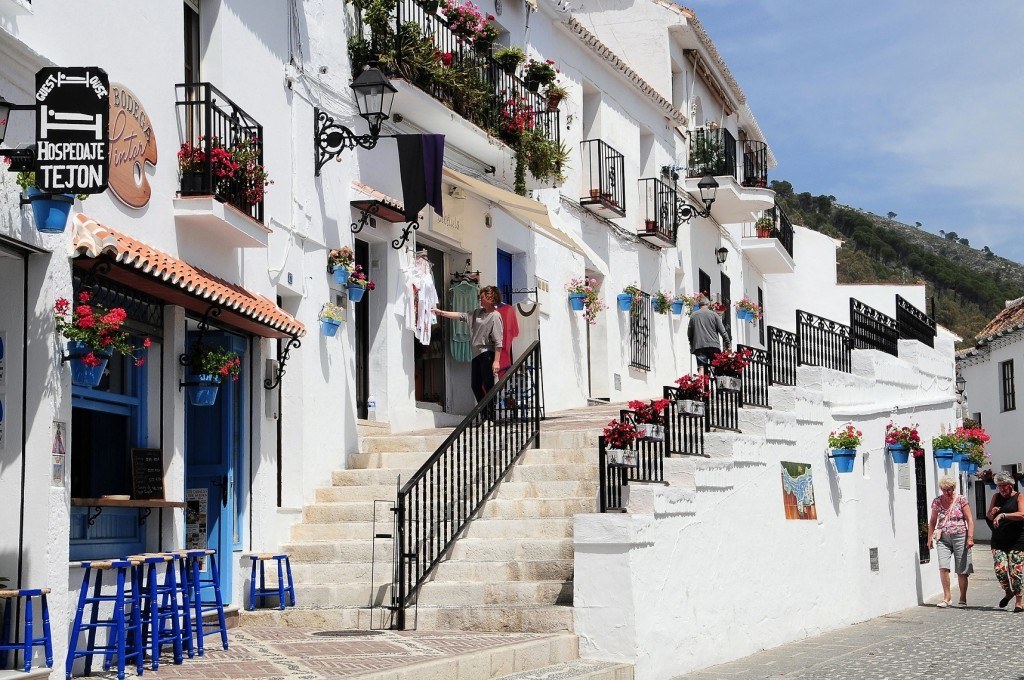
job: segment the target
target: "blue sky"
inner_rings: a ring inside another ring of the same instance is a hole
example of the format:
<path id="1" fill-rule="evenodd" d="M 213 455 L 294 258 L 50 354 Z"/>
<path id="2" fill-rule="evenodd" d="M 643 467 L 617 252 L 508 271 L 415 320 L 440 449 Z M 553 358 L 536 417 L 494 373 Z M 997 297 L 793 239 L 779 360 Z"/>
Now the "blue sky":
<path id="1" fill-rule="evenodd" d="M 834 195 L 838 201 L 883 215 L 892 210 L 905 223 L 921 222 L 929 232 L 954 231 L 976 248 L 988 245 L 999 255 L 1024 263 L 1024 58 L 1024 2 L 1009 0 L 954 2 L 947 0 L 834 2 L 830 0 L 683 0 L 682 4 L 694 10 L 738 80 L 780 165 L 769 177 L 789 180 L 797 191 Z"/>

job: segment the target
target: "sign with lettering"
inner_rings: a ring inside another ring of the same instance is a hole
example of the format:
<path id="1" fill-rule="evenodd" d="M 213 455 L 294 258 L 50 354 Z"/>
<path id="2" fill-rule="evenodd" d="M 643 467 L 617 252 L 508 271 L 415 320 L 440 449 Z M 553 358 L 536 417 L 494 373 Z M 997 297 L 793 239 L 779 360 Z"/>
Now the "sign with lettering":
<path id="1" fill-rule="evenodd" d="M 86 194 L 102 193 L 107 187 L 109 167 L 108 148 L 109 113 L 109 81 L 105 71 L 97 67 L 47 67 L 36 73 L 36 186 L 45 193 Z"/>
<path id="2" fill-rule="evenodd" d="M 131 448 L 132 499 L 143 500 L 164 499 L 164 474 L 161 449 Z"/>
<path id="3" fill-rule="evenodd" d="M 109 145 L 109 188 L 114 195 L 127 206 L 134 208 L 142 208 L 148 204 L 152 190 L 146 175 L 146 165 L 155 166 L 158 158 L 156 138 L 148 114 L 136 95 L 120 83 L 111 83 L 109 103 L 110 110 Z"/>

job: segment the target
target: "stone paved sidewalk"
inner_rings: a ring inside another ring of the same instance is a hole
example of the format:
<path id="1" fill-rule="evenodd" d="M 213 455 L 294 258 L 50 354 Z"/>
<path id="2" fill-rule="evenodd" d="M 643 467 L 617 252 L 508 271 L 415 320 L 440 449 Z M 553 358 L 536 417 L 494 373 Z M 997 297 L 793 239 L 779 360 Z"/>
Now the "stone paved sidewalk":
<path id="1" fill-rule="evenodd" d="M 995 607 L 1003 594 L 993 574 L 991 554 L 987 546 L 977 546 L 973 555 L 976 572 L 970 579 L 967 608 L 939 609 L 932 603 L 895 613 L 753 655 L 737 661 L 712 667 L 680 678 L 690 680 L 776 678 L 809 678 L 835 680 L 930 678 L 955 679 L 1024 680 L 1024 614 L 1012 614 L 1012 604 L 1004 611 Z M 955 603 L 958 595 L 954 578 L 953 597 Z M 937 580 L 937 569 L 927 571 Z"/>

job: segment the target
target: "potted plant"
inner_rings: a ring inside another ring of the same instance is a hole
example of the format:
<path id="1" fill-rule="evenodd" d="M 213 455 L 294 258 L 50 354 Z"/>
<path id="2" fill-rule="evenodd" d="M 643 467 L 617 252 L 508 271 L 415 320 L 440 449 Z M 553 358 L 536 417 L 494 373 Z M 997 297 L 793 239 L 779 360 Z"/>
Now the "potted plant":
<path id="1" fill-rule="evenodd" d="M 335 283 L 342 286 L 346 285 L 349 279 L 351 268 L 354 261 L 354 255 L 352 250 L 347 245 L 340 248 L 331 250 L 328 255 L 328 272 L 333 275 Z"/>
<path id="2" fill-rule="evenodd" d="M 664 315 L 670 311 L 672 300 L 672 294 L 668 292 L 659 290 L 654 293 L 651 298 L 652 307 L 656 313 Z"/>
<path id="3" fill-rule="evenodd" d="M 441 5 L 441 11 L 452 32 L 457 36 L 473 43 L 485 24 L 485 18 L 478 6 L 471 2 L 456 3 L 449 0 L 442 0 Z"/>
<path id="4" fill-rule="evenodd" d="M 556 82 L 549 85 L 545 91 L 545 95 L 547 99 L 547 111 L 554 111 L 558 110 L 560 104 L 563 99 L 568 96 L 568 91 Z"/>
<path id="5" fill-rule="evenodd" d="M 772 217 L 765 215 L 758 219 L 755 223 L 756 234 L 758 238 L 770 238 L 774 229 L 774 220 Z"/>
<path id="6" fill-rule="evenodd" d="M 681 303 L 687 314 L 691 314 L 695 309 L 699 308 L 699 294 L 695 293 L 693 294 L 680 294 L 676 297 Z"/>
<path id="7" fill-rule="evenodd" d="M 598 314 L 606 308 L 604 301 L 600 298 L 600 284 L 596 279 L 583 277 L 575 277 L 566 284 L 566 289 L 569 295 L 569 301 L 574 311 L 583 311 L 585 320 L 591 325 L 596 323 Z M 578 307 L 582 302 L 582 308 Z"/>
<path id="8" fill-rule="evenodd" d="M 715 372 L 718 389 L 727 392 L 738 392 L 742 391 L 741 374 L 748 364 L 753 352 L 747 348 L 739 351 L 726 350 L 713 357 L 711 364 Z"/>
<path id="9" fill-rule="evenodd" d="M 524 72 L 524 86 L 528 91 L 536 93 L 542 86 L 546 87 L 554 83 L 557 77 L 559 70 L 554 67 L 555 61 L 548 59 L 542 61 L 530 58 L 527 62 Z"/>
<path id="10" fill-rule="evenodd" d="M 348 297 L 354 303 L 358 303 L 363 297 L 368 290 L 372 291 L 375 287 L 374 282 L 368 278 L 361 265 L 356 264 L 353 269 L 347 282 Z"/>
<path id="11" fill-rule="evenodd" d="M 492 58 L 497 62 L 504 73 L 511 76 L 515 75 L 518 68 L 525 60 L 526 56 L 522 49 L 516 46 L 510 46 L 501 48 L 495 51 Z"/>
<path id="12" fill-rule="evenodd" d="M 633 448 L 634 442 L 642 435 L 632 423 L 613 420 L 607 425 L 603 431 L 608 462 L 613 465 L 637 467 L 637 452 Z"/>
<path id="13" fill-rule="evenodd" d="M 123 308 L 117 307 L 110 309 L 92 302 L 92 295 L 88 290 L 78 293 L 77 302 L 73 309 L 70 301 L 65 298 L 58 298 L 54 306 L 56 331 L 67 340 L 66 347 L 71 366 L 72 383 L 79 386 L 94 387 L 100 383 L 108 360 L 115 351 L 134 359 L 136 367 L 144 364 L 144 357 L 135 355 L 137 348 L 130 343 L 129 333 L 121 328 L 128 316 Z M 142 349 L 149 347 L 151 343 L 149 338 L 144 338 Z"/>
<path id="14" fill-rule="evenodd" d="M 857 448 L 860 444 L 863 434 L 851 424 L 847 424 L 846 426 L 830 433 L 828 440 L 828 445 L 832 450 L 830 457 L 834 462 L 838 473 L 848 473 L 853 471 Z"/>
<path id="15" fill-rule="evenodd" d="M 584 311 L 587 291 L 589 292 L 592 279 L 575 277 L 568 282 L 565 287 L 568 294 L 568 301 L 572 310 L 579 312 Z"/>
<path id="16" fill-rule="evenodd" d="M 477 51 L 482 54 L 488 53 L 501 32 L 498 26 L 492 23 L 482 23 L 478 32 L 474 39 L 474 46 Z M 487 14 L 486 18 L 488 22 L 496 20 L 493 15 Z"/>
<path id="17" fill-rule="evenodd" d="M 178 166 L 180 178 L 180 192 L 182 196 L 196 195 L 223 194 L 230 191 L 229 183 L 234 179 L 239 169 L 239 165 L 233 157 L 232 152 L 222 146 L 218 138 L 214 137 L 209 140 L 210 150 L 208 154 L 202 143 L 183 142 L 178 153 Z M 209 164 L 212 186 L 205 186 L 205 174 Z"/>
<path id="18" fill-rule="evenodd" d="M 636 283 L 631 283 L 624 288 L 622 293 L 617 295 L 617 306 L 620 311 L 629 311 L 632 307 L 633 303 L 637 296 L 642 292 Z"/>
<path id="19" fill-rule="evenodd" d="M 321 331 L 324 336 L 331 337 L 335 336 L 341 323 L 345 320 L 345 310 L 339 306 L 329 302 L 323 305 L 319 316 Z"/>
<path id="20" fill-rule="evenodd" d="M 673 295 L 671 299 L 670 306 L 672 314 L 677 315 L 681 315 L 687 304 L 685 295 L 677 293 L 678 294 Z"/>
<path id="21" fill-rule="evenodd" d="M 709 305 L 710 309 L 721 316 L 727 312 L 728 308 L 723 302 L 715 300 L 717 301 L 712 301 Z"/>
<path id="22" fill-rule="evenodd" d="M 963 443 L 962 439 L 956 432 L 949 432 L 947 433 L 942 433 L 932 438 L 932 443 L 933 455 L 939 468 L 943 469 L 947 469 L 952 466 L 954 454 L 954 450 L 960 448 Z"/>
<path id="23" fill-rule="evenodd" d="M 741 320 L 745 320 L 752 323 L 755 320 L 761 317 L 762 312 L 761 307 L 751 300 L 745 295 L 743 299 L 735 303 L 737 311 L 737 318 Z"/>
<path id="24" fill-rule="evenodd" d="M 185 383 L 190 402 L 194 406 L 209 406 L 215 403 L 220 383 L 225 379 L 237 380 L 241 369 L 240 358 L 238 354 L 223 347 L 196 342 L 188 352 L 188 366 L 190 375 Z"/>
<path id="25" fill-rule="evenodd" d="M 990 468 L 986 468 L 977 473 L 976 475 L 979 481 L 987 485 L 989 489 L 995 490 L 997 487 L 994 481 L 994 471 Z"/>
<path id="26" fill-rule="evenodd" d="M 890 421 L 886 426 L 885 437 L 885 443 L 894 463 L 900 464 L 907 463 L 912 452 L 915 458 L 924 454 L 922 446 L 917 424 L 906 426 L 900 426 Z"/>
<path id="27" fill-rule="evenodd" d="M 989 457 L 985 450 L 985 446 L 991 438 L 982 427 L 966 427 L 962 426 L 957 428 L 956 433 L 962 440 L 962 456 L 960 460 L 960 468 L 962 472 L 973 473 L 982 465 L 987 465 L 990 461 Z"/>
<path id="28" fill-rule="evenodd" d="M 421 0 L 420 5 L 424 11 L 428 16 L 435 16 L 440 5 L 440 0 Z"/>
<path id="29" fill-rule="evenodd" d="M 32 209 L 35 226 L 40 233 L 63 233 L 66 227 L 68 217 L 73 205 L 75 195 L 69 194 L 55 194 L 45 193 L 37 188 L 34 171 L 18 171 L 15 181 L 24 192 L 27 197 Z M 89 194 L 80 194 L 76 196 L 81 202 L 88 198 Z M 5 162 L 9 165 L 11 161 L 8 157 L 4 157 Z"/>
<path id="30" fill-rule="evenodd" d="M 689 374 L 681 377 L 675 381 L 677 386 L 677 410 L 686 417 L 701 417 L 705 415 L 705 401 L 710 395 L 710 377 L 702 374 Z"/>
<path id="31" fill-rule="evenodd" d="M 274 184 L 261 161 L 262 151 L 257 139 L 253 137 L 243 137 L 232 146 L 231 153 L 232 160 L 238 167 L 235 178 L 240 200 L 246 207 L 256 205 L 263 202 L 267 185 Z"/>
<path id="32" fill-rule="evenodd" d="M 632 400 L 627 403 L 628 407 L 634 412 L 642 438 L 654 441 L 664 441 L 664 420 L 663 413 L 670 402 L 666 399 L 659 399 L 648 402 L 640 400 Z"/>

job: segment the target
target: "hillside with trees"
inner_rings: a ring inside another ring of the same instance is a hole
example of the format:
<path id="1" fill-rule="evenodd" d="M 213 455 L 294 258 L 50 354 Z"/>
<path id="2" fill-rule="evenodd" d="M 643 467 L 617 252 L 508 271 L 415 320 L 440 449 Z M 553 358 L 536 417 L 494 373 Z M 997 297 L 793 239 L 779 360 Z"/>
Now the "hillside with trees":
<path id="1" fill-rule="evenodd" d="M 812 196 L 809 192 L 795 193 L 791 184 L 785 181 L 772 181 L 771 187 L 793 223 L 811 228 L 844 241 L 844 245 L 838 252 L 838 275 L 840 283 L 926 283 L 928 299 L 934 303 L 934 310 L 928 309 L 937 322 L 965 339 L 959 346 L 972 346 L 976 335 L 1005 305 L 1005 301 L 1024 296 L 1024 266 L 995 254 L 987 245 L 977 249 L 955 232 L 941 232 L 937 235 L 925 231 L 920 222 L 909 225 L 897 221 L 898 214 L 891 212 L 884 217 L 836 203 L 835 196 Z"/>

